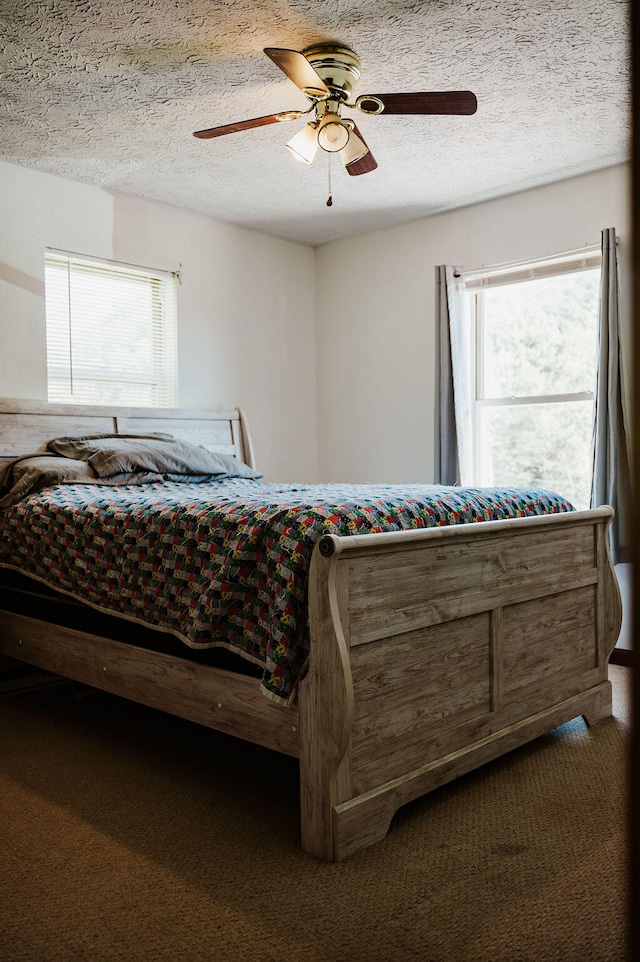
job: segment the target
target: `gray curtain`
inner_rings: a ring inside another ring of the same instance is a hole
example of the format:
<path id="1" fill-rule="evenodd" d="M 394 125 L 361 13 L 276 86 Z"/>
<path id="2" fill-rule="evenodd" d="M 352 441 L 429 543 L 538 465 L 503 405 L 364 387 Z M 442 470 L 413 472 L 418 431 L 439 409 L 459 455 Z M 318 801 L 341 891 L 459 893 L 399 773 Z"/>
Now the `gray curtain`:
<path id="1" fill-rule="evenodd" d="M 459 475 L 453 385 L 450 333 L 449 302 L 447 288 L 453 277 L 453 267 L 437 266 L 436 271 L 437 320 L 436 327 L 436 413 L 435 436 L 435 483 L 449 485 L 458 484 Z"/>
<path id="2" fill-rule="evenodd" d="M 610 547 L 614 563 L 630 562 L 629 531 L 631 500 L 631 480 L 623 411 L 623 370 L 619 326 L 619 288 L 615 228 L 602 230 L 602 268 L 600 294 L 598 360 L 593 447 L 593 469 L 591 506 L 611 505 L 616 513 L 610 536 Z"/>

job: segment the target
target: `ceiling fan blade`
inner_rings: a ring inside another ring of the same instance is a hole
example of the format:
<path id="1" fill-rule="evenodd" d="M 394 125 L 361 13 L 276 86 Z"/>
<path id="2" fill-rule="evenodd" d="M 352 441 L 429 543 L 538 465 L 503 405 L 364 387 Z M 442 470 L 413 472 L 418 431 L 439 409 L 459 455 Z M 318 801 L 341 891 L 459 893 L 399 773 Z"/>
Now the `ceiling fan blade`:
<path id="1" fill-rule="evenodd" d="M 475 113 L 477 109 L 477 98 L 471 91 L 449 91 L 447 92 L 427 92 L 369 95 L 384 103 L 384 114 L 413 114 L 428 115 L 432 114 L 455 115 L 469 115 Z M 367 96 L 357 98 L 365 107 L 364 112 L 368 112 L 366 106 Z"/>
<path id="2" fill-rule="evenodd" d="M 212 138 L 278 122 L 280 118 L 275 114 L 265 116 L 248 120 L 207 129 L 194 132 L 194 136 L 200 138 L 205 139 Z"/>
<path id="3" fill-rule="evenodd" d="M 355 123 L 353 129 L 356 135 L 368 149 L 368 152 L 361 158 L 347 165 L 345 169 L 351 176 L 355 176 L 370 172 L 378 167 L 377 163 Z"/>
<path id="4" fill-rule="evenodd" d="M 302 53 L 293 50 L 281 48 L 264 48 L 264 52 L 304 93 L 307 89 L 329 94 L 329 89 L 322 79 Z"/>

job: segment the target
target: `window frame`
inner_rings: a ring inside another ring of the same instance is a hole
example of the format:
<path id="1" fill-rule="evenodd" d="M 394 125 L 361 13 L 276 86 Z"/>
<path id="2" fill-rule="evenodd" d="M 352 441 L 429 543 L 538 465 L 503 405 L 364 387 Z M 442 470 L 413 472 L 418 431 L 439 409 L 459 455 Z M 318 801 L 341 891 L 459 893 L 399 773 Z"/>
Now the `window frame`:
<path id="1" fill-rule="evenodd" d="M 536 279 L 567 275 L 587 270 L 601 270 L 602 257 L 600 245 L 586 245 L 581 249 L 547 257 L 468 271 L 461 270 L 456 273 L 456 285 L 462 293 L 474 296 L 470 304 L 473 356 L 471 365 L 473 372 L 471 415 L 471 467 L 474 485 L 484 485 L 481 462 L 482 442 L 481 435 L 482 429 L 481 410 L 492 407 L 510 407 L 583 401 L 590 401 L 595 405 L 595 371 L 593 389 L 589 391 L 535 395 L 519 395 L 496 397 L 485 397 L 484 374 L 485 316 L 483 292 L 489 288 L 521 283 Z"/>

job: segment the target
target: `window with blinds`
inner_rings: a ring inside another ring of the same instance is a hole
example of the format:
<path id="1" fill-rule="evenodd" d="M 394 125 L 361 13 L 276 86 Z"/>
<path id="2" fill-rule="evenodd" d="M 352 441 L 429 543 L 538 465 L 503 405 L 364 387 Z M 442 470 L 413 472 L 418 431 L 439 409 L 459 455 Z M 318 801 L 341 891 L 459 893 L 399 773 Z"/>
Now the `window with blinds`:
<path id="1" fill-rule="evenodd" d="M 48 399 L 55 402 L 169 407 L 177 405 L 177 349 L 176 275 L 51 250 L 45 253 L 45 275 Z"/>

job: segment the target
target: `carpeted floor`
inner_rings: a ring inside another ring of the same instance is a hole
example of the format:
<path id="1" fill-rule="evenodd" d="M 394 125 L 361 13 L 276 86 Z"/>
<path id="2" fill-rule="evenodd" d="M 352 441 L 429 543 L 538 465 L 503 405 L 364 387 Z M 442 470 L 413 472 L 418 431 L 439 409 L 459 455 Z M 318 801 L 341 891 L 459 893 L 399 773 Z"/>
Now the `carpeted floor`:
<path id="1" fill-rule="evenodd" d="M 613 666 L 614 717 L 588 730 L 580 719 L 400 810 L 385 841 L 339 865 L 322 864 L 299 850 L 297 765 L 293 760 L 110 696 L 67 685 L 1 698 L 0 708 L 0 958 L 6 962 L 327 962 L 622 962 L 625 958 L 625 773 L 631 669 Z"/>

